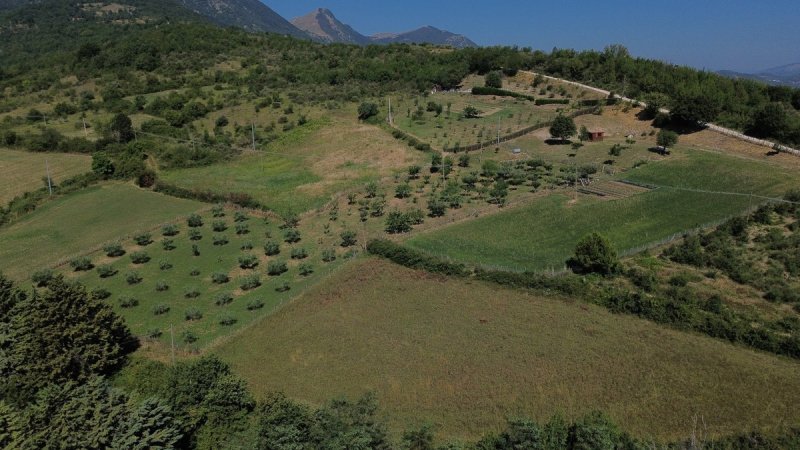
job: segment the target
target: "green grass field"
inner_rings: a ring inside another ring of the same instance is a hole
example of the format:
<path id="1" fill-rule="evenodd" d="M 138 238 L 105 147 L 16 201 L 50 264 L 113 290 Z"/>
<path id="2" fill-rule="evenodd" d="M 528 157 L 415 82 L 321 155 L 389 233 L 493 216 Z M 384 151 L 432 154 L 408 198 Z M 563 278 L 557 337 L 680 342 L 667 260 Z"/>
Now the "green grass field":
<path id="1" fill-rule="evenodd" d="M 56 184 L 65 179 L 90 171 L 91 167 L 91 157 L 87 155 L 78 155 L 58 153 L 34 153 L 4 149 L 0 148 L 0 204 L 5 204 L 16 196 L 46 186 L 43 180 L 46 176 L 48 167 L 52 181 Z"/>
<path id="2" fill-rule="evenodd" d="M 48 202 L 19 221 L 0 229 L 0 270 L 13 279 L 21 280 L 30 277 L 31 271 L 52 265 L 68 257 L 89 251 L 109 240 L 121 238 L 134 232 L 148 229 L 206 207 L 203 203 L 169 197 L 136 188 L 131 185 L 114 183 L 94 187 Z"/>
<path id="3" fill-rule="evenodd" d="M 117 274 L 102 279 L 97 270 L 74 272 L 68 267 L 63 270 L 72 278 L 79 281 L 90 289 L 102 288 L 113 294 L 107 301 L 123 316 L 133 332 L 149 342 L 156 341 L 162 344 L 160 349 L 165 352 L 172 337 L 170 331 L 171 327 L 179 351 L 199 349 L 219 338 L 237 331 L 259 317 L 270 312 L 320 279 L 340 264 L 342 257 L 331 263 L 323 263 L 321 256 L 322 249 L 318 242 L 325 240 L 307 235 L 298 244 L 283 243 L 283 233 L 275 222 L 268 223 L 263 218 L 251 217 L 245 223 L 249 231 L 245 234 L 237 235 L 232 211 L 228 211 L 225 217 L 215 218 L 209 213 L 202 214 L 205 225 L 195 229 L 200 231 L 202 239 L 194 241 L 189 238 L 189 230 L 184 219 L 177 223 L 180 233 L 173 237 L 163 237 L 160 229 L 152 232 L 152 244 L 142 247 L 129 238 L 119 242 L 126 250 L 126 255 L 110 259 L 102 250 L 89 255 L 95 266 L 110 265 Z M 279 260 L 287 264 L 288 272 L 274 276 L 267 275 L 268 263 Z M 255 255 L 259 262 L 257 268 L 244 270 L 239 265 L 239 256 Z M 269 239 L 281 243 L 280 255 L 266 257 L 263 246 Z M 262 284 L 258 287 L 246 290 L 241 287 L 243 279 L 256 275 Z M 131 253 L 145 251 L 151 260 L 143 264 L 133 264 Z M 308 256 L 302 260 L 290 258 L 292 249 L 305 249 Z M 123 308 L 119 303 L 125 297 L 138 299 L 138 306 Z M 229 304 L 217 305 L 216 301 L 219 294 L 228 294 L 232 297 Z M 211 275 L 215 273 L 224 273 L 230 281 L 214 283 Z M 299 266 L 304 263 L 313 267 L 313 273 L 301 276 Z M 228 229 L 218 232 L 213 231 L 213 222 L 224 221 Z M 186 318 L 186 312 L 194 309 L 203 316 L 192 321 Z M 126 278 L 132 272 L 139 275 L 141 282 L 131 285 Z M 175 248 L 170 250 L 163 249 L 162 239 L 173 239 Z M 223 245 L 214 245 L 214 237 L 226 237 L 229 242 Z M 327 241 L 327 248 L 337 248 L 334 242 L 338 237 L 331 236 Z M 170 310 L 155 315 L 154 308 L 164 305 Z M 159 281 L 169 287 L 161 292 L 155 289 Z M 161 332 L 160 339 L 149 336 L 154 329 Z M 192 333 L 196 341 L 186 340 L 184 332 Z M 195 289 L 199 296 L 190 298 L 185 294 Z M 194 257 L 192 245 L 197 245 L 200 254 Z M 287 282 L 290 290 L 276 291 Z M 220 323 L 226 318 L 236 322 L 226 325 Z M 263 306 L 252 308 L 253 301 L 260 301 Z M 251 244 L 251 249 L 242 248 L 245 243 Z"/>
<path id="4" fill-rule="evenodd" d="M 507 419 L 523 415 L 541 420 L 559 411 L 573 417 L 595 409 L 606 411 L 625 429 L 641 437 L 682 438 L 691 434 L 693 417 L 702 418 L 711 433 L 741 432 L 755 428 L 773 428 L 800 420 L 800 364 L 705 337 L 664 328 L 644 320 L 610 314 L 602 308 L 555 299 L 549 299 L 480 283 L 449 279 L 401 268 L 381 260 L 366 258 L 349 265 L 283 309 L 250 327 L 213 352 L 231 363 L 237 372 L 246 378 L 257 396 L 279 389 L 294 398 L 317 404 L 339 395 L 355 397 L 374 390 L 395 431 L 431 421 L 442 438 L 473 438 L 484 432 L 498 429 Z"/>
<path id="5" fill-rule="evenodd" d="M 607 236 L 616 249 L 621 252 L 661 240 L 672 235 L 735 215 L 758 203 L 748 197 L 661 189 L 618 200 L 606 201 L 582 195 L 577 203 L 571 204 L 565 195 L 553 195 L 509 211 L 412 237 L 408 242 L 411 246 L 433 254 L 476 265 L 514 270 L 560 270 L 580 239 L 593 231 Z M 685 150 L 672 159 L 646 165 L 622 174 L 620 178 L 641 182 L 698 189 L 735 191 L 765 195 L 780 195 L 795 184 L 789 171 L 783 171 L 772 166 L 743 159 L 727 157 L 719 154 Z"/>

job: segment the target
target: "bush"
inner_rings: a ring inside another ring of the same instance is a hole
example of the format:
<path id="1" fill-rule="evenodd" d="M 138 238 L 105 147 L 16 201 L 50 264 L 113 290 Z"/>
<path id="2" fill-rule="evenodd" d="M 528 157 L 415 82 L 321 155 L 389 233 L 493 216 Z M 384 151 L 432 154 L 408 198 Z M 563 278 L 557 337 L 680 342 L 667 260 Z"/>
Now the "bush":
<path id="1" fill-rule="evenodd" d="M 193 268 L 190 272 L 190 276 L 195 277 L 199 276 L 201 273 L 201 271 L 197 268 Z"/>
<path id="2" fill-rule="evenodd" d="M 294 259 L 304 259 L 308 257 L 308 255 L 307 251 L 303 248 L 293 248 L 291 252 L 291 258 Z"/>
<path id="3" fill-rule="evenodd" d="M 230 326 L 234 325 L 237 321 L 237 319 L 232 316 L 228 315 L 225 315 L 227 316 L 223 316 L 219 321 L 219 324 L 223 326 Z"/>
<path id="4" fill-rule="evenodd" d="M 214 221 L 212 224 L 212 230 L 216 232 L 221 232 L 227 230 L 227 225 L 225 221 Z"/>
<path id="5" fill-rule="evenodd" d="M 166 251 L 171 251 L 176 249 L 176 246 L 173 239 L 163 239 L 162 242 L 162 249 Z"/>
<path id="6" fill-rule="evenodd" d="M 246 270 L 251 270 L 256 268 L 259 264 L 259 259 L 254 255 L 243 255 L 238 258 L 239 267 Z"/>
<path id="7" fill-rule="evenodd" d="M 359 120 L 366 120 L 377 115 L 379 113 L 377 104 L 369 102 L 364 102 L 359 105 L 358 112 L 358 116 Z"/>
<path id="8" fill-rule="evenodd" d="M 260 277 L 256 274 L 243 277 L 240 281 L 240 287 L 243 291 L 247 291 L 255 289 L 261 286 Z"/>
<path id="9" fill-rule="evenodd" d="M 96 268 L 100 278 L 108 278 L 113 276 L 117 274 L 118 272 L 113 266 L 109 265 L 102 265 Z"/>
<path id="10" fill-rule="evenodd" d="M 47 286 L 54 277 L 54 272 L 50 269 L 42 269 L 34 272 L 31 277 L 31 281 L 38 287 L 43 287 Z"/>
<path id="11" fill-rule="evenodd" d="M 224 235 L 214 235 L 212 238 L 212 242 L 214 246 L 223 246 L 228 244 L 229 243 L 229 239 Z"/>
<path id="12" fill-rule="evenodd" d="M 186 320 L 189 321 L 194 321 L 202 319 L 203 315 L 201 311 L 195 308 L 191 308 L 186 311 L 184 315 Z"/>
<path id="13" fill-rule="evenodd" d="M 130 296 L 120 296 L 118 300 L 119 306 L 126 309 L 135 307 L 139 305 L 139 301 L 135 298 Z"/>
<path id="14" fill-rule="evenodd" d="M 159 263 L 159 269 L 163 271 L 170 270 L 173 268 L 173 264 L 166 260 L 161 260 Z"/>
<path id="15" fill-rule="evenodd" d="M 336 251 L 333 249 L 327 249 L 322 251 L 322 258 L 323 262 L 329 263 L 335 261 L 336 259 Z"/>
<path id="16" fill-rule="evenodd" d="M 430 272 L 453 276 L 464 276 L 468 273 L 466 267 L 462 264 L 452 263 L 428 256 L 416 250 L 411 249 L 387 240 L 380 239 L 370 241 L 367 246 L 367 251 L 372 254 L 381 256 L 403 266 L 415 269 L 424 270 Z"/>
<path id="17" fill-rule="evenodd" d="M 387 217 L 385 229 L 386 232 L 392 234 L 406 233 L 412 231 L 412 218 L 408 214 L 397 211 L 392 211 Z"/>
<path id="18" fill-rule="evenodd" d="M 304 263 L 299 265 L 299 271 L 300 275 L 304 276 L 308 276 L 314 273 L 314 269 L 313 268 L 310 264 Z"/>
<path id="19" fill-rule="evenodd" d="M 228 274 L 223 272 L 216 272 L 211 274 L 212 283 L 217 284 L 224 284 L 229 282 L 230 278 Z"/>
<path id="20" fill-rule="evenodd" d="M 346 248 L 356 245 L 357 241 L 357 236 L 355 232 L 349 230 L 345 230 L 340 234 L 341 242 L 341 246 Z"/>
<path id="21" fill-rule="evenodd" d="M 225 210 L 223 205 L 215 205 L 212 209 L 211 211 L 214 218 L 218 218 L 226 216 L 225 215 Z"/>
<path id="22" fill-rule="evenodd" d="M 232 303 L 233 301 L 233 296 L 229 293 L 219 293 L 215 295 L 214 300 L 215 305 L 220 306 L 224 306 Z"/>
<path id="23" fill-rule="evenodd" d="M 268 265 L 267 269 L 267 273 L 272 276 L 278 276 L 288 271 L 287 263 L 280 261 L 271 261 Z"/>
<path id="24" fill-rule="evenodd" d="M 184 290 L 184 297 L 188 299 L 191 299 L 199 297 L 201 295 L 200 290 L 194 287 L 190 287 Z"/>
<path id="25" fill-rule="evenodd" d="M 146 333 L 146 337 L 149 339 L 154 340 L 160 338 L 163 334 L 163 332 L 158 328 L 151 328 L 153 329 L 149 329 Z"/>
<path id="26" fill-rule="evenodd" d="M 288 292 L 291 288 L 291 287 L 288 281 L 283 281 L 275 290 L 278 292 Z"/>
<path id="27" fill-rule="evenodd" d="M 240 250 L 245 251 L 249 251 L 253 249 L 254 247 L 253 243 L 250 241 L 246 241 L 242 243 L 240 247 Z"/>
<path id="28" fill-rule="evenodd" d="M 274 256 L 280 254 L 280 245 L 278 242 L 274 241 L 268 241 L 264 246 L 265 254 L 268 256 Z"/>
<path id="29" fill-rule="evenodd" d="M 250 230 L 248 224 L 244 223 L 237 223 L 235 226 L 235 230 L 237 235 L 244 235 L 249 234 Z"/>
<path id="30" fill-rule="evenodd" d="M 202 240 L 202 233 L 198 230 L 194 229 L 190 229 L 188 234 L 191 241 L 197 241 Z"/>
<path id="31" fill-rule="evenodd" d="M 191 344 L 195 342 L 199 339 L 197 335 L 193 332 L 188 330 L 186 330 L 182 332 L 181 336 L 183 341 L 187 344 Z"/>
<path id="32" fill-rule="evenodd" d="M 301 240 L 301 236 L 299 231 L 295 229 L 288 229 L 284 234 L 284 241 L 288 243 L 295 243 L 300 241 Z"/>
<path id="33" fill-rule="evenodd" d="M 153 314 L 157 316 L 165 314 L 170 311 L 170 307 L 167 305 L 163 304 L 159 304 L 159 305 L 154 306 L 152 310 Z"/>
<path id="34" fill-rule="evenodd" d="M 395 190 L 395 197 L 399 199 L 403 199 L 407 198 L 411 196 L 412 190 L 411 186 L 407 183 L 404 183 L 397 186 Z"/>
<path id="35" fill-rule="evenodd" d="M 94 266 L 91 260 L 87 257 L 80 257 L 74 259 L 70 261 L 70 265 L 74 271 L 86 271 L 91 270 Z"/>
<path id="36" fill-rule="evenodd" d="M 192 228 L 196 228 L 204 226 L 203 225 L 203 221 L 202 217 L 197 214 L 191 214 L 187 219 L 187 225 Z"/>
<path id="37" fill-rule="evenodd" d="M 126 282 L 130 285 L 135 285 L 141 283 L 143 279 L 137 272 L 130 272 L 125 275 Z"/>
<path id="38" fill-rule="evenodd" d="M 262 309 L 265 305 L 266 304 L 262 301 L 264 300 L 257 299 L 250 301 L 247 305 L 247 310 L 252 311 L 259 310 L 257 309 Z"/>
<path id="39" fill-rule="evenodd" d="M 162 280 L 163 281 L 159 281 L 156 283 L 155 290 L 158 292 L 164 292 L 169 290 L 169 286 L 168 283 Z"/>
<path id="40" fill-rule="evenodd" d="M 245 222 L 249 220 L 249 219 L 248 215 L 243 212 L 237 210 L 234 214 L 234 221 L 238 223 Z"/>
<path id="41" fill-rule="evenodd" d="M 92 299 L 99 300 L 103 300 L 107 299 L 111 296 L 111 292 L 104 288 L 96 288 L 91 291 L 90 295 Z"/>
<path id="42" fill-rule="evenodd" d="M 112 244 L 108 244 L 103 247 L 103 250 L 108 257 L 120 257 L 124 255 L 125 251 L 120 243 L 114 243 Z"/>
<path id="43" fill-rule="evenodd" d="M 136 244 L 140 246 L 146 246 L 150 245 L 153 241 L 152 239 L 152 235 L 149 233 L 141 233 L 136 235 L 135 235 L 133 239 Z"/>
<path id="44" fill-rule="evenodd" d="M 143 251 L 138 251 L 140 252 L 134 252 L 130 254 L 131 261 L 135 264 L 144 264 L 150 261 L 150 259 L 151 259 L 147 253 Z"/>
<path id="45" fill-rule="evenodd" d="M 179 234 L 179 230 L 176 224 L 167 224 L 163 226 L 162 225 L 161 231 L 162 235 L 170 237 L 175 236 Z"/>
<path id="46" fill-rule="evenodd" d="M 576 246 L 575 252 L 574 256 L 567 261 L 567 265 L 576 273 L 582 274 L 595 273 L 607 276 L 617 273 L 620 267 L 616 252 L 606 238 L 596 233 L 592 233 L 581 240 Z"/>

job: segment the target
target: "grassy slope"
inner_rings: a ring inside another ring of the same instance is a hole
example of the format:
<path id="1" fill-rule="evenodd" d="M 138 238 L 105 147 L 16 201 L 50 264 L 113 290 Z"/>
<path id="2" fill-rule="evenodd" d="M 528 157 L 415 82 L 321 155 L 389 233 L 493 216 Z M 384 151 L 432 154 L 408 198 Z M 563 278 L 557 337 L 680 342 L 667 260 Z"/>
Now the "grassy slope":
<path id="1" fill-rule="evenodd" d="M 48 202 L 36 211 L 18 222 L 0 229 L 0 270 L 12 278 L 21 279 L 29 276 L 31 271 L 54 264 L 60 260 L 92 249 L 107 241 L 169 221 L 205 207 L 201 203 L 169 197 L 138 189 L 130 185 L 118 184 L 105 184 Z"/>
<path id="2" fill-rule="evenodd" d="M 564 196 L 551 196 L 524 207 L 414 237 L 408 243 L 414 247 L 461 261 L 487 266 L 519 270 L 561 269 L 580 238 L 594 231 L 605 234 L 617 249 L 622 251 L 660 240 L 673 234 L 739 213 L 752 203 L 748 196 L 733 196 L 670 190 L 658 190 L 615 201 L 603 201 L 583 196 L 577 204 L 571 205 Z M 642 182 L 698 189 L 735 191 L 769 195 L 779 195 L 794 184 L 790 173 L 765 164 L 711 153 L 687 151 L 670 160 L 647 165 L 624 174 L 623 178 Z"/>
<path id="3" fill-rule="evenodd" d="M 693 415 L 702 416 L 712 433 L 736 432 L 758 427 L 772 427 L 800 421 L 800 364 L 695 335 L 670 330 L 639 319 L 613 315 L 600 308 L 539 297 L 480 283 L 449 280 L 400 268 L 382 260 L 364 259 L 347 267 L 281 311 L 261 321 L 215 351 L 245 377 L 258 395 L 279 389 L 296 398 L 317 404 L 337 395 L 357 396 L 375 390 L 395 430 L 430 420 L 443 437 L 470 438 L 501 425 L 507 417 L 525 415 L 542 419 L 558 411 L 574 416 L 597 408 L 609 412 L 623 427 L 640 436 L 675 438 L 690 434 Z"/>
<path id="4" fill-rule="evenodd" d="M 91 157 L 86 155 L 63 154 L 59 153 L 51 154 L 34 153 L 2 149 L 0 149 L 0 204 L 5 204 L 16 196 L 43 187 L 43 179 L 46 175 L 46 166 L 49 166 L 51 178 L 56 184 L 65 179 L 89 171 L 91 164 Z"/>

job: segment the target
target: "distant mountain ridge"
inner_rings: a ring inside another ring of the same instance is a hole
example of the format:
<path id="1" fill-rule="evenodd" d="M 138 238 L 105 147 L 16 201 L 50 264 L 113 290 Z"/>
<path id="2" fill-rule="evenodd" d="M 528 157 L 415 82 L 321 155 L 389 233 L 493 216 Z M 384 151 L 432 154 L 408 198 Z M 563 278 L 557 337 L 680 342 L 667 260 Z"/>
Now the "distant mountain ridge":
<path id="1" fill-rule="evenodd" d="M 774 85 L 780 85 L 800 88 L 800 63 L 794 63 L 768 69 L 755 73 L 745 73 L 726 70 L 718 71 L 717 73 L 724 76 L 732 78 L 739 78 L 750 79 Z"/>
<path id="2" fill-rule="evenodd" d="M 457 34 L 430 26 L 422 27 L 418 29 L 402 33 L 379 33 L 369 37 L 363 35 L 348 25 L 339 21 L 331 11 L 323 8 L 319 8 L 304 16 L 296 18 L 291 21 L 293 25 L 307 33 L 317 40 L 328 43 L 340 43 L 366 45 L 371 44 L 411 43 L 423 43 L 452 46 L 456 48 L 477 47 L 478 45 L 465 36 Z"/>
<path id="3" fill-rule="evenodd" d="M 304 38 L 308 38 L 307 34 L 300 30 L 259 0 L 179 0 L 185 7 L 199 14 L 208 18 L 213 22 L 223 26 L 235 26 L 254 32 L 270 32 Z"/>

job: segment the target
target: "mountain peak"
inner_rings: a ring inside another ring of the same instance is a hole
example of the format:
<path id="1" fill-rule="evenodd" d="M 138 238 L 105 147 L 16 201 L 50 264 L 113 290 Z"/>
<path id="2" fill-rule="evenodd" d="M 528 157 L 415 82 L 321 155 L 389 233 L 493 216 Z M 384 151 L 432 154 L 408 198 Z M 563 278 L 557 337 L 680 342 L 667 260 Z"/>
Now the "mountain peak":
<path id="1" fill-rule="evenodd" d="M 318 8 L 307 15 L 293 19 L 291 22 L 294 26 L 304 31 L 317 40 L 328 43 L 341 43 L 365 45 L 371 42 L 368 37 L 362 35 L 349 26 L 339 21 L 330 9 L 322 8 Z"/>

